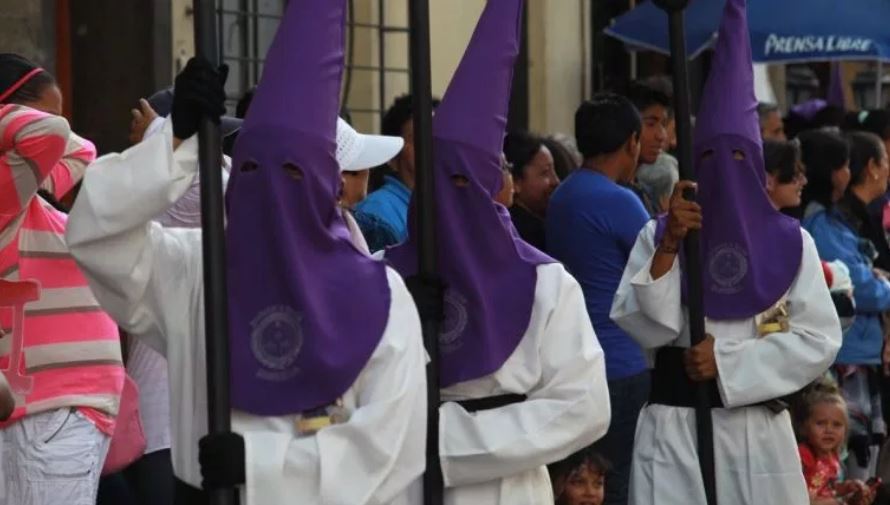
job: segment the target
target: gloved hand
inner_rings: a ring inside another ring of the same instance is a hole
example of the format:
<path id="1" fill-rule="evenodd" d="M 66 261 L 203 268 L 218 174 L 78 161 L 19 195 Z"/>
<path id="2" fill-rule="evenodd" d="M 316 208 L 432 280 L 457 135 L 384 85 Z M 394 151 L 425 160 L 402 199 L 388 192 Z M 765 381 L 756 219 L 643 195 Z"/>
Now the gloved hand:
<path id="1" fill-rule="evenodd" d="M 214 68 L 206 59 L 199 57 L 193 57 L 175 79 L 174 95 L 171 113 L 174 136 L 181 140 L 187 139 L 196 133 L 202 116 L 206 116 L 219 125 L 221 116 L 225 114 L 225 101 L 226 97 L 224 86 L 228 73 L 228 65 L 222 65 L 218 68 Z"/>
<path id="2" fill-rule="evenodd" d="M 203 480 L 202 487 L 206 490 L 234 487 L 245 483 L 245 449 L 243 436 L 236 433 L 225 433 L 223 434 L 211 434 L 202 438 L 199 443 L 199 460 Z"/>
<path id="3" fill-rule="evenodd" d="M 406 285 L 410 293 L 412 294 L 420 316 L 422 320 L 431 319 L 438 321 L 444 321 L 444 301 L 445 285 L 437 278 L 433 279 L 424 277 L 419 275 L 414 275 L 406 279 Z"/>

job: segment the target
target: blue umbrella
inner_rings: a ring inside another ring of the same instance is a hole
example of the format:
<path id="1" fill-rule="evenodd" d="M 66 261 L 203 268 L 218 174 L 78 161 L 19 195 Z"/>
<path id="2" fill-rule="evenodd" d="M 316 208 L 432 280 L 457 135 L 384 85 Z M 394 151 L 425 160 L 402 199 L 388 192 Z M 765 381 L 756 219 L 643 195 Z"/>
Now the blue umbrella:
<path id="1" fill-rule="evenodd" d="M 890 0 L 748 0 L 748 15 L 754 62 L 786 63 L 833 60 L 871 60 L 890 61 Z M 666 13 L 650 2 L 646 2 L 618 18 L 604 32 L 633 48 L 651 50 L 669 55 L 668 21 Z M 686 33 L 691 59 L 712 46 L 715 40 L 725 0 L 692 0 L 686 11 Z"/>

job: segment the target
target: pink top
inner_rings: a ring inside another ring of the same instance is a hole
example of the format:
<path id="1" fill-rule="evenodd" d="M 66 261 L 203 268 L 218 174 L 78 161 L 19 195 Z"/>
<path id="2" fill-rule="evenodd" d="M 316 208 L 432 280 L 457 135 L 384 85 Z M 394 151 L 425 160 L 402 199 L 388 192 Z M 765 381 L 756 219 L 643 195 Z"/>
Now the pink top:
<path id="1" fill-rule="evenodd" d="M 67 216 L 57 211 L 36 194 L 40 187 L 61 198 L 83 177 L 87 165 L 95 159 L 96 151 L 91 143 L 71 133 L 66 119 L 17 105 L 0 105 L 0 280 L 34 280 L 40 284 L 39 299 L 24 305 L 24 337 L 22 362 L 18 370 L 11 370 L 13 311 L 5 307 L 0 310 L 0 368 L 7 377 L 24 376 L 33 383 L 31 391 L 17 398 L 16 410 L 9 420 L 0 424 L 3 428 L 31 414 L 67 407 L 77 407 L 106 434 L 112 434 L 124 377 L 117 326 L 100 308 L 86 281 L 69 254 L 64 238 Z"/>

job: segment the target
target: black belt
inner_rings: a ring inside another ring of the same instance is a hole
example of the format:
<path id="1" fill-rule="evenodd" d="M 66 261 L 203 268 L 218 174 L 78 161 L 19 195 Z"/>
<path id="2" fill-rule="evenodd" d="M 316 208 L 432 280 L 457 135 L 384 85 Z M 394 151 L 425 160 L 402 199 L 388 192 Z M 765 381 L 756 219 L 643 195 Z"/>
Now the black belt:
<path id="1" fill-rule="evenodd" d="M 518 394 L 506 394 L 482 398 L 457 401 L 455 401 L 467 411 L 472 413 L 480 411 L 489 410 L 525 401 L 527 399 L 526 395 Z"/>
<path id="2" fill-rule="evenodd" d="M 716 379 L 704 382 L 693 382 L 687 375 L 683 361 L 684 352 L 688 349 L 679 347 L 663 347 L 656 353 L 655 366 L 652 375 L 652 382 L 649 399 L 649 403 L 677 407 L 696 408 L 698 405 L 696 391 L 702 387 L 707 388 L 708 404 L 711 409 L 725 408 L 717 387 Z M 765 407 L 777 414 L 788 408 L 788 403 L 781 399 L 774 399 L 751 405 Z"/>

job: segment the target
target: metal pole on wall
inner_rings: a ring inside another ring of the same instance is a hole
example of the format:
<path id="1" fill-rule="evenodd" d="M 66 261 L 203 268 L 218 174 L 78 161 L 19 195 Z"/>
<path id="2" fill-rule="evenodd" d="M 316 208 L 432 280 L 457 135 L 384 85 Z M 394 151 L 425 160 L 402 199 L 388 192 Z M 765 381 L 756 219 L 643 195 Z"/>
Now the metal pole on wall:
<path id="1" fill-rule="evenodd" d="M 882 108 L 883 96 L 882 98 L 883 82 L 883 62 L 879 59 L 876 64 L 875 105 L 875 109 L 879 109 Z"/>
<path id="2" fill-rule="evenodd" d="M 675 110 L 677 129 L 680 179 L 695 181 L 692 147 L 691 102 L 688 68 L 688 54 L 685 33 L 684 11 L 690 0 L 654 0 L 656 4 L 667 12 L 669 16 Z M 696 419 L 698 456 L 708 505 L 716 505 L 716 480 L 714 463 L 713 428 L 709 398 L 709 383 L 696 383 Z M 689 314 L 691 345 L 695 345 L 705 340 L 705 331 L 703 307 L 702 278 L 698 232 L 689 232 L 684 242 L 685 263 L 684 267 L 687 283 L 687 307 Z M 686 199 L 695 199 L 695 194 L 686 194 Z"/>
<path id="3" fill-rule="evenodd" d="M 229 351 L 225 243 L 223 218 L 222 163 L 222 143 L 219 125 L 205 117 L 201 121 L 198 133 L 199 138 L 200 196 L 201 196 L 205 326 L 206 330 L 205 344 L 206 348 L 208 416 L 208 427 L 211 434 L 230 432 Z M 219 62 L 215 0 L 194 0 L 194 23 L 196 54 L 215 64 Z M 235 505 L 235 489 L 223 489 L 212 492 L 210 497 L 212 505 Z"/>
<path id="4" fill-rule="evenodd" d="M 418 239 L 419 274 L 422 279 L 433 280 L 437 278 L 437 259 L 433 165 L 431 72 L 430 67 L 430 43 L 429 0 L 410 0 L 409 5 L 410 22 L 411 84 L 414 104 L 414 135 L 416 178 L 416 199 Z M 443 501 L 443 480 L 439 457 L 439 406 L 440 402 L 439 379 L 438 339 L 440 321 L 428 314 L 421 314 L 424 343 L 430 359 L 427 369 L 427 384 L 428 392 L 426 467 L 424 481 L 424 505 L 441 505 Z"/>

